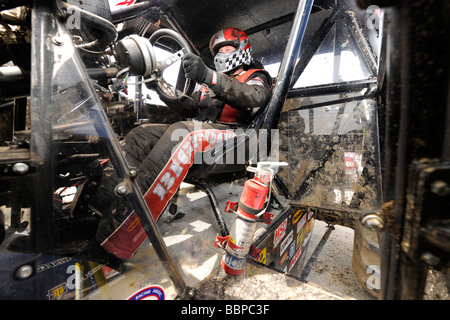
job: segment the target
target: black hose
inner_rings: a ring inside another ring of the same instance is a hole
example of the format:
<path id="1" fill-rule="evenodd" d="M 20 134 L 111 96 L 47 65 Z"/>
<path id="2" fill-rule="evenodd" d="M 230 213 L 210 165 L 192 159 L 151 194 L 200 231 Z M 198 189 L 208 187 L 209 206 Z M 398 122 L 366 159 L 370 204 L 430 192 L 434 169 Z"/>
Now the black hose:
<path id="1" fill-rule="evenodd" d="M 29 71 L 22 69 L 17 66 L 12 66 L 10 67 L 0 67 L 0 98 L 5 99 L 24 97 L 28 96 L 30 93 L 30 75 Z"/>
<path id="2" fill-rule="evenodd" d="M 85 44 L 78 45 L 79 48 L 94 51 L 99 51 L 103 50 L 117 39 L 118 35 L 117 31 L 113 23 L 105 19 L 87 11 L 83 10 L 76 6 L 71 5 L 66 3 L 60 3 L 65 11 L 68 12 L 79 14 L 81 22 L 88 27 L 93 28 L 101 32 L 104 35 L 99 37 L 95 40 Z"/>

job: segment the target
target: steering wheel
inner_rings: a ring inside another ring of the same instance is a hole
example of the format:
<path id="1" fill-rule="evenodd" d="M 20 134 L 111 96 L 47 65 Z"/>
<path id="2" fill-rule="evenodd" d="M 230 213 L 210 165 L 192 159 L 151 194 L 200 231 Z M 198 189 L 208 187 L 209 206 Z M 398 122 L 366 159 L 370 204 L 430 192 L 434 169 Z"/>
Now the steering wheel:
<path id="1" fill-rule="evenodd" d="M 181 60 L 185 54 L 192 52 L 190 45 L 187 42 L 180 34 L 170 29 L 160 29 L 152 34 L 149 41 L 153 48 L 156 58 L 156 64 L 153 74 L 156 78 L 156 90 L 158 94 L 168 101 L 179 101 L 184 97 L 190 95 L 194 89 L 195 83 L 193 80 L 184 78 L 184 71 L 181 65 Z"/>

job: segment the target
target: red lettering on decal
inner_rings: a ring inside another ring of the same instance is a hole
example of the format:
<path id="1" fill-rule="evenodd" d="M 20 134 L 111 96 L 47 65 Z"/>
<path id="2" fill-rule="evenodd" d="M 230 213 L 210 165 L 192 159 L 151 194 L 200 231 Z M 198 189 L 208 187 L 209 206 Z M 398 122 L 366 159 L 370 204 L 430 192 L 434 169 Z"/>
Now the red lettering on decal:
<path id="1" fill-rule="evenodd" d="M 206 151 L 218 143 L 234 137 L 235 133 L 230 131 L 213 129 L 209 130 L 195 131 L 186 136 L 177 148 L 168 162 L 144 196 L 146 202 L 156 222 L 167 204 L 173 196 L 181 183 L 184 179 L 193 163 L 195 153 Z M 222 135 L 222 139 L 217 139 L 218 134 Z"/>
<path id="2" fill-rule="evenodd" d="M 129 6 L 135 3 L 136 0 L 127 0 L 123 1 L 119 3 L 116 4 L 116 6 Z"/>
<path id="3" fill-rule="evenodd" d="M 273 250 L 276 248 L 285 235 L 287 226 L 287 217 L 274 232 Z"/>

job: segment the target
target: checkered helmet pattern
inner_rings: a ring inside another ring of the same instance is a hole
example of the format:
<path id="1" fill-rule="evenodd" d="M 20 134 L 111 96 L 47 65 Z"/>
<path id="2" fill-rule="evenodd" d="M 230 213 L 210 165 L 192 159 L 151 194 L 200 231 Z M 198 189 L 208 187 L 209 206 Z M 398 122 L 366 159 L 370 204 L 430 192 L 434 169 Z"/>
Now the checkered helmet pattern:
<path id="1" fill-rule="evenodd" d="M 228 72 L 242 65 L 248 65 L 252 63 L 251 46 L 248 36 L 241 30 L 236 28 L 226 28 L 218 32 L 211 38 L 210 45 L 210 50 L 214 57 L 214 62 L 217 72 Z M 228 53 L 220 53 L 218 49 L 227 45 L 233 46 L 236 50 Z"/>
<path id="2" fill-rule="evenodd" d="M 227 72 L 232 70 L 242 65 L 248 65 L 252 63 L 251 49 L 237 50 L 227 54 L 218 53 L 214 59 L 214 62 L 217 72 Z"/>

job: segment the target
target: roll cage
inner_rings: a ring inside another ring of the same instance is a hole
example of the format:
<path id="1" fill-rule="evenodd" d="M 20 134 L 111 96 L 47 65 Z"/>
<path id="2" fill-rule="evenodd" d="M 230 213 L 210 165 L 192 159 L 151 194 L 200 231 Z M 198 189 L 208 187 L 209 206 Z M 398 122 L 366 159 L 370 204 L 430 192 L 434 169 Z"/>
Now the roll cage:
<path id="1" fill-rule="evenodd" d="M 169 28 L 181 33 L 194 51 L 211 64 L 207 47 L 213 20 L 215 29 L 231 25 L 238 26 L 254 39 L 254 56 L 266 65 L 274 65 L 275 87 L 259 126 L 270 134 L 272 129 L 281 129 L 280 157 L 289 163 L 290 167 L 279 172 L 274 187 L 290 203 L 264 232 L 267 237 L 291 209 L 313 211 L 316 219 L 353 228 L 355 224 L 372 219 L 381 236 L 381 299 L 413 299 L 422 297 L 425 283 L 424 269 L 430 266 L 446 273 L 448 266 L 448 120 L 448 82 L 449 66 L 438 50 L 440 36 L 423 35 L 422 30 L 429 30 L 430 34 L 448 35 L 449 23 L 442 14 L 449 5 L 436 0 L 413 7 L 404 1 L 396 5 L 385 0 L 378 9 L 369 1 L 288 1 L 277 9 L 267 0 L 252 6 L 251 1 L 230 1 L 225 8 L 215 2 L 185 1 L 142 1 L 125 10 L 106 12 L 106 18 L 116 24 L 123 23 L 128 27 L 121 37 L 139 30 L 144 36 L 156 28 Z M 94 235 L 97 218 L 82 212 L 89 206 L 86 198 L 99 182 L 104 161 L 112 162 L 119 182 L 116 190 L 119 201 L 136 212 L 157 255 L 180 297 L 189 298 L 195 293 L 185 282 L 177 265 L 172 258 L 134 180 L 136 171 L 126 163 L 116 136 L 103 109 L 104 96 L 97 94 L 103 80 L 117 75 L 118 70 L 106 64 L 101 68 L 84 64 L 92 52 L 75 50 L 66 22 L 77 16 L 65 16 L 52 4 L 24 1 L 19 4 L 32 7 L 30 53 L 23 64 L 1 68 L 3 110 L 13 107 L 14 113 L 14 133 L 3 140 L 12 142 L 1 147 L 2 189 L 0 194 L 1 204 L 11 208 L 7 232 L 27 228 L 22 210 L 29 210 L 29 233 L 8 244 L 11 251 L 61 256 L 77 256 L 86 239 L 76 235 L 80 233 Z M 133 108 L 136 122 L 141 124 L 146 102 L 139 96 L 146 87 L 136 84 Z M 327 71 L 310 86 L 314 68 L 323 63 Z M 62 200 L 67 186 L 76 186 L 75 202 Z M 29 110 L 31 133 L 24 130 L 27 95 L 30 106 Z M 353 73 L 346 74 L 345 58 L 359 62 Z M 377 10 L 378 27 L 366 23 L 376 12 L 369 9 Z M 442 19 L 423 19 L 431 11 Z M 4 9 L 12 8 L 18 5 L 5 0 Z M 255 240 L 255 246 L 264 242 L 265 235 Z M 419 62 L 410 58 L 417 55 L 424 59 Z M 221 212 L 213 208 L 219 221 Z"/>

